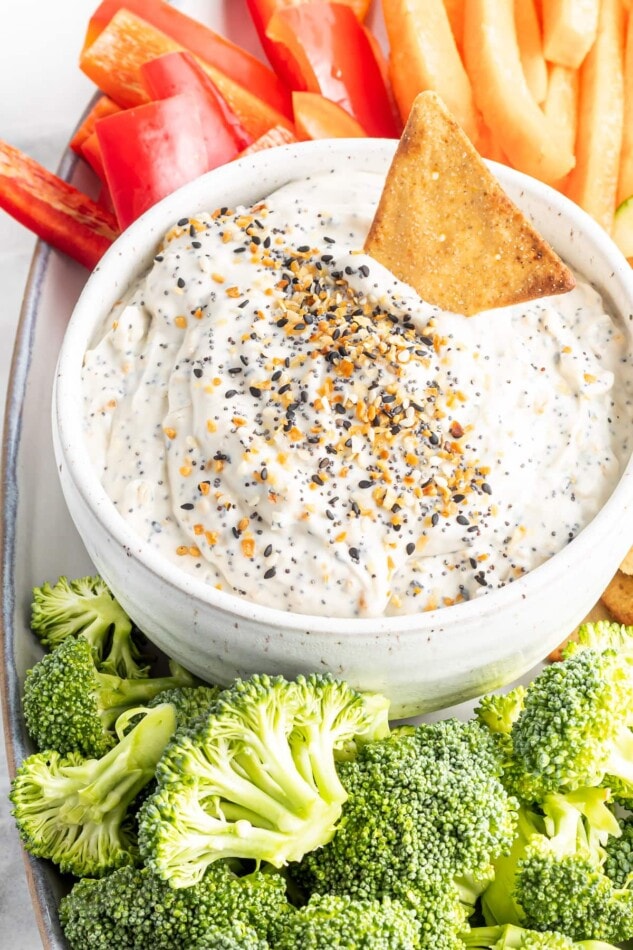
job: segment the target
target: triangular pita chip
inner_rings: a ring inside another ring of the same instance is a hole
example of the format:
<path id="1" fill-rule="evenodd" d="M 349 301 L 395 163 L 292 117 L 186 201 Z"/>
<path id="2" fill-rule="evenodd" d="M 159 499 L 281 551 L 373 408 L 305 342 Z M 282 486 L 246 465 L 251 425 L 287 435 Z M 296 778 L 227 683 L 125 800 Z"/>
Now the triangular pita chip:
<path id="1" fill-rule="evenodd" d="M 418 94 L 386 178 L 382 195 L 365 244 L 365 251 L 392 271 L 394 275 L 414 288 L 424 300 L 451 311 L 467 315 L 573 289 L 575 281 L 571 272 L 507 196 L 454 118 L 434 92 Z"/>

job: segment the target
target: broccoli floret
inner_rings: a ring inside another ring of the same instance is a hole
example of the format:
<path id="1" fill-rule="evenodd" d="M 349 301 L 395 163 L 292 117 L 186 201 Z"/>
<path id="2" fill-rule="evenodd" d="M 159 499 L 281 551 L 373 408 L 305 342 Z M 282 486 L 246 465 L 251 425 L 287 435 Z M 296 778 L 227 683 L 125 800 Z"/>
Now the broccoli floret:
<path id="1" fill-rule="evenodd" d="M 172 666 L 173 676 L 142 679 L 125 679 L 98 671 L 91 648 L 86 639 L 66 639 L 57 649 L 43 657 L 26 675 L 24 697 L 24 713 L 27 729 L 40 750 L 54 750 L 62 754 L 76 752 L 88 757 L 99 758 L 116 743 L 113 731 L 115 722 L 123 712 L 132 707 L 144 705 L 164 690 L 184 686 L 192 686 L 197 681 L 177 663 Z"/>
<path id="2" fill-rule="evenodd" d="M 177 888 L 199 881 L 209 863 L 223 857 L 249 858 L 279 867 L 330 840 L 347 794 L 336 773 L 335 758 L 337 747 L 348 757 L 352 741 L 370 740 L 387 732 L 387 700 L 367 697 L 327 675 L 314 675 L 288 683 L 283 677 L 259 676 L 239 682 L 221 694 L 211 711 L 189 730 L 174 737 L 157 770 L 158 789 L 142 807 L 139 818 L 141 847 L 148 865 Z"/>
<path id="3" fill-rule="evenodd" d="M 239 922 L 235 922 L 227 929 L 217 926 L 211 927 L 189 950 L 272 950 L 267 940 L 260 938 L 254 928 Z"/>
<path id="4" fill-rule="evenodd" d="M 493 733 L 500 735 L 509 735 L 515 722 L 523 709 L 526 693 L 526 688 L 521 685 L 505 694 L 489 694 L 482 697 L 475 710 L 476 717 Z"/>
<path id="5" fill-rule="evenodd" d="M 391 950 L 417 950 L 420 946 L 420 926 L 413 912 L 397 901 L 386 898 L 382 900 L 355 900 L 346 896 L 314 895 L 306 905 L 288 919 L 275 945 L 275 950 L 309 950 Z"/>
<path id="6" fill-rule="evenodd" d="M 556 793 L 546 797 L 537 811 L 523 807 L 520 811 L 517 835 L 510 855 L 499 858 L 495 864 L 495 879 L 483 895 L 482 907 L 486 921 L 491 925 L 511 924 L 541 931 L 560 931 L 574 940 L 596 939 L 617 942 L 633 937 L 633 892 L 616 889 L 604 872 L 605 846 L 610 836 L 620 834 L 619 826 L 607 803 L 608 793 L 606 789 L 593 788 L 562 795 Z"/>
<path id="7" fill-rule="evenodd" d="M 587 649 L 593 649 L 601 652 L 612 650 L 626 658 L 629 662 L 633 661 L 633 626 L 627 626 L 608 621 L 599 621 L 582 624 L 578 629 L 576 639 L 569 641 L 563 652 L 563 657 L 569 657 L 580 650 Z"/>
<path id="8" fill-rule="evenodd" d="M 165 704 L 147 711 L 138 725 L 101 759 L 84 759 L 76 752 L 63 757 L 55 751 L 36 753 L 22 763 L 12 784 L 10 796 L 17 825 L 27 851 L 36 856 L 47 858 L 59 865 L 61 871 L 81 876 L 100 876 L 113 869 L 135 862 L 138 857 L 134 836 L 130 826 L 128 809 L 136 795 L 153 777 L 157 763 L 175 729 L 176 721 L 173 706 Z"/>
<path id="9" fill-rule="evenodd" d="M 459 908 L 458 882 L 482 878 L 487 884 L 491 862 L 511 846 L 516 818 L 516 802 L 507 793 L 499 778 L 500 770 L 496 746 L 488 731 L 478 722 L 463 723 L 453 719 L 402 731 L 362 747 L 356 760 L 339 764 L 339 773 L 349 796 L 334 838 L 323 847 L 306 855 L 299 864 L 289 866 L 289 874 L 308 892 L 346 894 L 361 899 L 380 899 L 385 896 L 402 900 L 430 918 L 426 931 L 430 947 L 456 946 L 460 944 L 432 942 L 432 913 L 450 917 L 463 928 L 463 907 Z"/>
<path id="10" fill-rule="evenodd" d="M 480 950 L 618 950 L 611 944 L 595 941 L 586 941 L 576 942 L 560 933 L 549 931 L 541 932 L 529 930 L 511 925 L 500 927 L 485 927 L 472 929 L 464 938 L 464 943 L 467 948 L 480 948 Z"/>
<path id="11" fill-rule="evenodd" d="M 202 941 L 213 927 L 230 933 L 235 926 L 251 928 L 260 939 L 274 942 L 286 916 L 295 912 L 286 899 L 284 880 L 281 875 L 262 871 L 238 878 L 226 862 L 216 862 L 198 883 L 190 887 L 175 890 L 148 870 L 125 867 L 100 880 L 85 879 L 78 882 L 60 904 L 60 921 L 71 950 L 175 950 L 182 947 L 214 947 Z"/>
<path id="12" fill-rule="evenodd" d="M 148 675 L 149 666 L 143 663 L 141 653 L 134 639 L 132 622 L 100 576 L 89 576 L 69 581 L 66 577 L 60 577 L 55 586 L 47 583 L 33 589 L 33 602 L 31 606 L 31 627 L 43 645 L 54 650 L 68 637 L 82 636 L 89 642 L 94 652 L 100 671 L 127 678 L 141 678 Z"/>
<path id="13" fill-rule="evenodd" d="M 545 668 L 527 688 L 523 709 L 512 727 L 511 734 L 513 760 L 504 775 L 509 787 L 526 802 L 538 802 L 550 792 L 565 791 L 604 783 L 622 797 L 633 797 L 633 734 L 629 728 L 633 713 L 633 681 L 627 661 L 611 651 L 601 652 L 588 648 L 574 652 L 565 660 Z"/>
<path id="14" fill-rule="evenodd" d="M 151 708 L 164 702 L 169 702 L 174 706 L 178 728 L 190 726 L 201 716 L 207 714 L 222 691 L 221 687 L 200 685 L 193 687 L 182 687 L 166 690 L 160 693 L 146 705 Z"/>
<path id="15" fill-rule="evenodd" d="M 610 838 L 606 845 L 606 859 L 604 865 L 604 871 L 616 888 L 622 888 L 629 887 L 633 878 L 633 815 L 619 821 L 621 836 Z"/>

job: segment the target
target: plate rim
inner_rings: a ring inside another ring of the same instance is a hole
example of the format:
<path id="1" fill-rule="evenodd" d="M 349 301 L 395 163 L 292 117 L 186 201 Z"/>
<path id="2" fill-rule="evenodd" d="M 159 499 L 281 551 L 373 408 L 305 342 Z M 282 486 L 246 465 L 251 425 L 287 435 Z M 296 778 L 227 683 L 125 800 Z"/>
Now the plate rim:
<path id="1" fill-rule="evenodd" d="M 14 778 L 18 763 L 29 754 L 27 734 L 21 712 L 21 690 L 15 658 L 16 625 L 14 621 L 17 598 L 15 587 L 15 566 L 20 495 L 18 465 L 22 441 L 23 405 L 29 379 L 42 290 L 53 251 L 53 247 L 38 238 L 30 263 L 16 329 L 10 366 L 3 422 L 2 451 L 0 463 L 0 595 L 2 602 L 0 614 L 0 694 L 9 780 Z M 44 865 L 44 861 L 27 853 L 20 843 L 31 904 L 44 950 L 63 950 L 67 946 L 57 914 L 58 901 L 51 888 L 48 874 L 56 872 Z M 65 181 L 71 180 L 80 158 L 71 151 L 67 143 L 55 173 Z M 76 126 L 80 126 L 97 99 L 97 94 L 90 99 Z"/>

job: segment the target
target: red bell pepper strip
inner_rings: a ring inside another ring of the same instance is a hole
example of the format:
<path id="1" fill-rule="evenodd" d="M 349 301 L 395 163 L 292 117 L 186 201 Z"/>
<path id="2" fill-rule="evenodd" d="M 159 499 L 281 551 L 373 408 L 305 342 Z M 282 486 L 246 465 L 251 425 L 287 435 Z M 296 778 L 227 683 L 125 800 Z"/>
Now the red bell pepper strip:
<path id="1" fill-rule="evenodd" d="M 95 122 L 100 118 L 113 114 L 120 111 L 119 106 L 106 96 L 100 96 L 86 116 L 82 123 L 77 128 L 69 144 L 72 150 L 81 155 L 81 147 L 83 143 L 94 131 Z"/>
<path id="2" fill-rule="evenodd" d="M 368 135 L 382 137 L 397 137 L 399 130 L 392 113 L 387 86 L 367 35 L 350 8 L 340 3 L 330 3 L 323 0 L 311 0 L 298 5 L 277 10 L 270 19 L 266 32 L 267 37 L 278 45 L 278 61 L 274 64 L 279 75 L 294 89 L 319 93 L 338 104 L 356 119 Z"/>
<path id="3" fill-rule="evenodd" d="M 229 108 L 212 82 L 189 53 L 174 52 L 166 54 L 141 66 L 141 74 L 143 82 L 152 99 L 161 99 L 182 93 L 187 93 L 195 98 L 202 125 L 207 154 L 207 171 L 235 158 L 239 151 L 251 143 L 252 137 L 248 135 L 235 115 Z"/>
<path id="4" fill-rule="evenodd" d="M 91 18 L 84 43 L 84 50 L 94 42 L 120 8 L 125 8 L 173 39 L 180 45 L 246 88 L 256 90 L 259 97 L 288 118 L 292 116 L 289 92 L 270 68 L 248 52 L 163 0 L 103 0 Z"/>
<path id="5" fill-rule="evenodd" d="M 39 237 L 89 269 L 93 268 L 119 234 L 116 218 L 73 186 L 52 173 L 21 151 L 0 140 L 0 206 Z"/>
<path id="6" fill-rule="evenodd" d="M 164 197 L 205 172 L 207 160 L 201 121 L 194 99 L 185 93 L 123 111 L 97 122 L 96 131 L 101 149 L 106 178 L 120 227 L 125 228 L 149 208 Z"/>
<path id="7" fill-rule="evenodd" d="M 101 150 L 96 132 L 92 132 L 82 143 L 80 155 L 87 161 L 102 183 L 106 181 Z"/>
<path id="8" fill-rule="evenodd" d="M 365 137 L 366 133 L 357 121 L 338 105 L 316 93 L 296 91 L 292 95 L 296 131 L 300 139 L 305 140 L 325 138 L 348 137 Z"/>
<path id="9" fill-rule="evenodd" d="M 144 63 L 170 52 L 183 51 L 183 46 L 126 9 L 120 9 L 92 45 L 82 51 L 80 66 L 102 91 L 123 108 L 139 105 L 149 100 L 142 83 L 140 68 Z M 198 63 L 215 84 L 228 105 L 239 119 L 247 133 L 255 139 L 276 124 L 291 128 L 291 123 L 280 113 L 249 90 L 242 87 L 220 71 L 196 58 Z"/>
<path id="10" fill-rule="evenodd" d="M 239 158 L 273 147 L 294 143 L 297 139 L 294 134 L 284 127 L 280 126 L 275 126 L 257 139 L 237 156 Z"/>

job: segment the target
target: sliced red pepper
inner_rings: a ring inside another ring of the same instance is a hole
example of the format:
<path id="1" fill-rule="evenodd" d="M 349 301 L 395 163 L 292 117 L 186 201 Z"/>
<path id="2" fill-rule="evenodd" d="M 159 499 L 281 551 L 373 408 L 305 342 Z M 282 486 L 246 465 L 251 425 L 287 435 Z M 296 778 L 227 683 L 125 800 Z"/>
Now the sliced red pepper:
<path id="1" fill-rule="evenodd" d="M 296 130 L 299 138 L 304 140 L 313 139 L 343 137 L 365 137 L 366 133 L 358 122 L 337 104 L 316 93 L 296 91 L 292 95 Z"/>
<path id="2" fill-rule="evenodd" d="M 115 217 L 73 186 L 52 173 L 21 151 L 0 140 L 0 206 L 39 237 L 89 269 L 93 269 L 119 233 Z"/>
<path id="3" fill-rule="evenodd" d="M 90 20 L 84 44 L 84 50 L 91 46 L 116 13 L 122 8 L 129 10 L 174 40 L 180 45 L 246 88 L 256 90 L 259 97 L 288 118 L 292 116 L 289 92 L 270 68 L 248 52 L 163 0 L 103 0 Z"/>
<path id="4" fill-rule="evenodd" d="M 80 66 L 102 91 L 124 109 L 147 102 L 149 97 L 142 84 L 140 69 L 144 63 L 170 52 L 183 51 L 183 47 L 165 34 L 129 11 L 123 9 L 118 11 L 92 45 L 82 51 Z M 255 139 L 277 124 L 291 129 L 291 123 L 280 113 L 249 90 L 244 88 L 217 69 L 197 59 L 204 72 L 210 77 L 249 135 Z"/>
<path id="5" fill-rule="evenodd" d="M 81 147 L 83 143 L 94 131 L 95 122 L 100 118 L 113 114 L 120 111 L 119 106 L 107 96 L 100 96 L 83 121 L 76 130 L 70 142 L 70 146 L 77 154 L 81 154 Z"/>
<path id="6" fill-rule="evenodd" d="M 207 171 L 231 160 L 252 141 L 235 115 L 229 108 L 213 83 L 189 53 L 176 52 L 164 55 L 141 66 L 141 76 L 147 90 L 153 99 L 160 99 L 186 92 L 195 98 L 201 122 L 207 153 Z"/>
<path id="7" fill-rule="evenodd" d="M 122 111 L 97 122 L 96 131 L 101 149 L 106 178 L 120 227 L 124 229 L 145 211 L 164 197 L 205 172 L 207 159 L 201 121 L 194 98 L 183 94 Z"/>
<path id="8" fill-rule="evenodd" d="M 294 134 L 284 127 L 277 126 L 272 128 L 241 152 L 238 158 L 258 152 L 273 147 L 293 143 L 298 141 Z"/>
<path id="9" fill-rule="evenodd" d="M 367 34 L 349 7 L 340 3 L 330 3 L 323 0 L 310 0 L 297 5 L 277 10 L 270 19 L 266 32 L 269 39 L 278 45 L 275 67 L 281 77 L 294 89 L 319 93 L 338 104 L 357 120 L 369 136 L 397 137 L 399 129 L 393 115 L 387 86 Z"/>
<path id="10" fill-rule="evenodd" d="M 82 143 L 80 154 L 88 163 L 99 178 L 101 182 L 105 182 L 105 174 L 101 150 L 96 132 L 92 132 Z"/>

